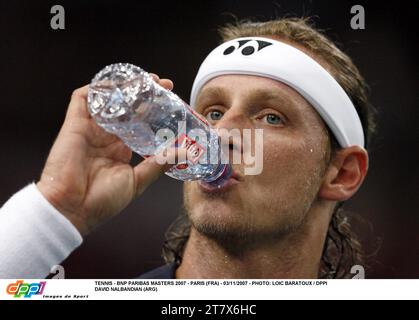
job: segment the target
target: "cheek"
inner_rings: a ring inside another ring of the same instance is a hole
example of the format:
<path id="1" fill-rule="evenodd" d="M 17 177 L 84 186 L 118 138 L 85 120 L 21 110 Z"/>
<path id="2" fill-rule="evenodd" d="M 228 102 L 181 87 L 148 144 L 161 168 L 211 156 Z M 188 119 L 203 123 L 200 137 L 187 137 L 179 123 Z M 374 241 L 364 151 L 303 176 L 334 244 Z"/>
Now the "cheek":
<path id="1" fill-rule="evenodd" d="M 319 175 L 321 152 L 318 147 L 316 152 L 315 147 L 309 143 L 295 139 L 290 139 L 265 136 L 264 143 L 264 148 L 263 171 L 260 175 L 252 177 L 248 176 L 248 187 L 246 191 L 246 198 L 253 200 L 246 205 L 249 211 L 261 213 L 264 220 L 274 220 L 278 218 L 298 221 L 301 217 L 302 213 L 306 212 L 309 207 L 316 196 L 320 182 Z"/>
<path id="2" fill-rule="evenodd" d="M 314 177 L 318 177 L 320 172 L 323 156 L 323 151 L 318 144 L 311 141 L 307 141 L 295 139 L 279 138 L 276 136 L 270 136 L 266 135 L 264 141 L 263 172 L 258 176 L 254 177 L 256 184 L 265 189 L 279 194 L 295 192 L 302 192 L 301 188 L 309 183 Z"/>
<path id="3" fill-rule="evenodd" d="M 306 163 L 306 158 L 305 154 L 309 152 L 302 143 L 298 143 L 295 141 L 288 141 L 285 139 L 276 139 L 273 137 L 267 137 L 264 142 L 264 173 L 267 178 L 272 175 L 272 178 L 280 176 L 281 177 L 292 176 L 298 173 L 300 169 L 304 168 L 304 164 Z"/>

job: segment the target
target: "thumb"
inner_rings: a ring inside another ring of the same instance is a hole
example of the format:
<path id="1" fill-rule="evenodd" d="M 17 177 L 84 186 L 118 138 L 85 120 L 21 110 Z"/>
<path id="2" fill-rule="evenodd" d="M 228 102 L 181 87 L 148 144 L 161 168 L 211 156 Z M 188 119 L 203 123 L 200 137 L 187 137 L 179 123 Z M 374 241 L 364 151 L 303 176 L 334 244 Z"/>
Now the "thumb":
<path id="1" fill-rule="evenodd" d="M 187 152 L 183 149 L 174 148 L 174 147 L 172 148 L 163 150 L 160 154 L 148 157 L 136 166 L 134 167 L 135 189 L 135 196 L 141 195 L 149 185 L 159 178 L 161 174 L 162 174 L 168 170 L 173 166 L 180 162 L 186 162 L 187 156 Z"/>

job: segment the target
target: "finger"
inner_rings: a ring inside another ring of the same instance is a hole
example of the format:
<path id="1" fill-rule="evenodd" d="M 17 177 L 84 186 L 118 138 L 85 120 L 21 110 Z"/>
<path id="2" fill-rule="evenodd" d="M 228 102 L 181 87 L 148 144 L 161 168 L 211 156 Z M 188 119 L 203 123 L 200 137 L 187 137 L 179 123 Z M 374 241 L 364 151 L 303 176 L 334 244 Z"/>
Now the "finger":
<path id="1" fill-rule="evenodd" d="M 172 90 L 174 86 L 172 81 L 169 79 L 160 79 L 160 78 L 157 74 L 151 73 L 150 74 L 155 82 L 156 82 L 166 89 L 168 90 Z"/>
<path id="2" fill-rule="evenodd" d="M 158 82 L 160 79 L 158 75 L 154 73 L 150 73 L 150 74 L 155 82 Z"/>
<path id="3" fill-rule="evenodd" d="M 163 87 L 168 90 L 173 90 L 174 85 L 172 81 L 169 79 L 161 79 L 159 82 L 159 84 Z"/>
<path id="4" fill-rule="evenodd" d="M 135 182 L 134 180 L 135 188 L 135 196 L 138 196 L 143 193 L 146 188 L 153 182 L 163 173 L 165 172 L 165 167 L 157 163 L 155 157 L 151 156 L 142 161 L 141 163 L 134 167 L 134 174 Z"/>
<path id="5" fill-rule="evenodd" d="M 113 158 L 111 159 L 125 163 L 129 163 L 132 157 L 132 151 L 123 141 L 118 138 L 119 139 L 115 142 L 111 144 L 106 148 L 103 150 L 99 150 L 97 151 L 99 155 L 99 156 Z"/>
<path id="6" fill-rule="evenodd" d="M 89 85 L 86 85 L 73 91 L 69 105 L 67 111 L 67 118 L 75 118 L 77 117 L 88 118 L 90 117 L 89 113 L 87 109 L 87 99 L 88 89 Z"/>
<path id="7" fill-rule="evenodd" d="M 185 149 L 170 148 L 165 150 L 159 154 L 155 156 L 148 157 L 134 168 L 135 182 L 136 192 L 136 196 L 140 195 L 148 186 L 152 183 L 162 174 L 168 170 L 174 165 L 180 162 L 185 162 L 187 154 Z"/>

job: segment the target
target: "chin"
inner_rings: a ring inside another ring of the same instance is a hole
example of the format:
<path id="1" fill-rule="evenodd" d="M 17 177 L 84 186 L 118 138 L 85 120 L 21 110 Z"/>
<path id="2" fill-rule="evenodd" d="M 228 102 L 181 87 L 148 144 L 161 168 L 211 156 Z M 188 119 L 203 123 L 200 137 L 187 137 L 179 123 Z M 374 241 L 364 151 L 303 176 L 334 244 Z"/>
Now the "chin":
<path id="1" fill-rule="evenodd" d="M 236 226 L 243 222 L 243 216 L 245 211 L 243 207 L 243 202 L 232 189 L 230 192 L 214 193 L 212 192 L 208 193 L 202 191 L 197 182 L 191 182 L 184 185 L 184 205 L 187 213 L 193 223 L 193 224 L 218 225 L 228 226 L 229 225 Z"/>
<path id="2" fill-rule="evenodd" d="M 196 218 L 208 220 L 222 220 L 229 219 L 242 216 L 242 212 L 233 205 L 220 199 L 212 199 L 208 200 L 203 198 L 199 203 L 196 203 L 188 206 L 189 208 L 189 214 L 192 219 Z"/>

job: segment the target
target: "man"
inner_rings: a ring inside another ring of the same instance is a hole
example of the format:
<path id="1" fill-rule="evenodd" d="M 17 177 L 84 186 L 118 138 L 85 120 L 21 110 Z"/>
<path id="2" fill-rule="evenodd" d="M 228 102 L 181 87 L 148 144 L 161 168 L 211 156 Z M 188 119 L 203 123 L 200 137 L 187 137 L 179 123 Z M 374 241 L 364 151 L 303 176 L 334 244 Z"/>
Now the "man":
<path id="1" fill-rule="evenodd" d="M 192 106 L 217 129 L 263 129 L 263 172 L 257 176 L 244 175 L 244 165 L 233 165 L 233 183 L 216 191 L 197 181 L 184 183 L 184 203 L 186 212 L 171 229 L 165 248 L 167 265 L 143 276 L 152 278 L 165 277 L 190 278 L 288 278 L 347 277 L 352 263 L 357 263 L 357 242 L 345 237 L 348 225 L 337 210 L 340 204 L 355 194 L 365 178 L 368 167 L 368 154 L 365 147 L 373 127 L 364 81 L 350 59 L 302 19 L 282 19 L 263 23 L 241 23 L 222 28 L 223 41 L 233 40 L 213 51 L 201 67 L 192 91 Z M 87 86 L 74 91 L 63 126 L 51 151 L 39 182 L 21 191 L 5 205 L 7 217 L 13 211 L 24 211 L 19 199 L 32 198 L 38 209 L 51 212 L 48 216 L 61 231 L 54 233 L 55 249 L 48 240 L 39 245 L 54 256 L 42 261 L 33 261 L 32 265 L 39 265 L 38 272 L 48 272 L 47 267 L 63 258 L 82 242 L 74 227 L 84 236 L 99 224 L 117 214 L 144 191 L 166 168 L 156 162 L 155 156 L 148 158 L 132 169 L 129 163 L 132 153 L 118 138 L 105 132 L 94 123 L 86 109 Z M 0 264 L 0 276 L 10 271 L 14 261 Z M 169 89 L 174 86 L 170 80 L 158 80 L 160 84 Z M 232 142 L 229 147 L 234 152 L 243 153 L 243 149 Z M 335 242 L 337 251 L 330 249 L 329 242 Z M 0 252 L 4 256 L 9 254 L 3 245 Z M 60 234 L 66 234 L 68 242 L 61 239 Z M 298 73 L 298 67 L 306 66 Z M 22 246 L 19 250 L 29 250 Z"/>

